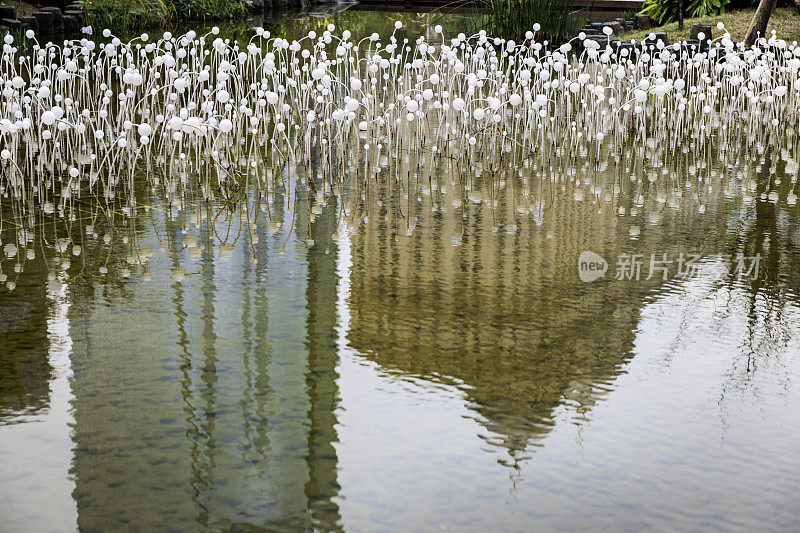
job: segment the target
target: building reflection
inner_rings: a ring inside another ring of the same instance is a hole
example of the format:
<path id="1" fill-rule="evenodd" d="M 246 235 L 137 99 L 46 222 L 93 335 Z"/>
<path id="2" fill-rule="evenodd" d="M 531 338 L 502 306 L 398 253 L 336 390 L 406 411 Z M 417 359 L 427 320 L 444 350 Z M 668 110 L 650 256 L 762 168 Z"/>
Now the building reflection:
<path id="1" fill-rule="evenodd" d="M 310 404 L 307 415 L 309 427 L 307 460 L 309 476 L 305 489 L 313 526 L 328 529 L 341 523 L 339 507 L 336 501 L 340 488 L 337 477 L 338 460 L 334 444 L 338 441 L 336 428 L 339 399 L 337 366 L 339 362 L 337 343 L 339 318 L 337 312 L 337 289 L 338 279 L 336 270 L 337 246 L 331 235 L 337 224 L 337 202 L 334 196 L 325 197 L 322 189 L 324 184 L 312 181 L 312 189 L 308 196 L 319 199 L 327 205 L 309 204 L 314 220 L 308 222 L 308 235 L 315 243 L 307 250 L 308 278 L 306 297 L 308 313 L 306 325 L 306 338 L 308 353 L 308 369 L 306 384 Z"/>
<path id="2" fill-rule="evenodd" d="M 426 163 L 409 159 L 394 186 L 373 190 L 350 206 L 354 218 L 367 221 L 353 228 L 349 342 L 355 349 L 387 370 L 459 385 L 480 421 L 494 434 L 493 444 L 508 448 L 512 459 L 552 428 L 558 407 L 567 406 L 577 420 L 584 419 L 630 360 L 642 307 L 659 293 L 677 288 L 658 279 L 646 280 L 648 264 L 643 267 L 640 281 L 613 280 L 619 254 L 668 254 L 674 258 L 688 249 L 709 256 L 724 246 L 725 208 L 722 197 L 676 198 L 676 188 L 619 180 L 628 169 L 611 167 L 595 174 L 589 183 L 558 176 L 542 178 L 538 189 L 503 168 L 461 187 L 460 168 L 430 176 L 419 171 Z M 586 249 L 602 254 L 610 264 L 605 280 L 587 284 L 578 279 L 577 258 Z M 698 205 L 706 201 L 709 214 L 698 216 Z"/>
<path id="3" fill-rule="evenodd" d="M 74 529 L 77 519 L 77 510 L 71 495 L 75 485 L 69 474 L 73 454 L 73 444 L 71 438 L 72 410 L 71 369 L 71 341 L 67 316 L 71 304 L 67 276 L 62 275 L 51 280 L 35 270 L 32 276 L 21 278 L 17 288 L 0 299 L 0 444 L 0 515 L 3 529 L 11 531 L 54 531 L 60 529 Z"/>
<path id="4" fill-rule="evenodd" d="M 607 280 L 586 285 L 577 278 L 576 259 L 583 250 L 594 250 L 610 261 L 608 278 L 613 277 L 616 257 L 622 253 L 735 252 L 744 241 L 765 257 L 764 277 L 749 286 L 751 340 L 776 333 L 782 302 L 796 294 L 797 226 L 764 201 L 731 210 L 727 197 L 711 190 L 689 195 L 685 183 L 630 181 L 624 164 L 599 170 L 590 181 L 543 178 L 537 187 L 504 170 L 466 182 L 457 167 L 420 178 L 407 169 L 426 167 L 410 159 L 388 187 L 348 189 L 342 204 L 325 183 L 285 173 L 284 184 L 271 191 L 266 213 L 250 197 L 235 209 L 200 202 L 181 211 L 156 204 L 147 221 L 134 219 L 122 229 L 129 241 L 114 240 L 108 249 L 86 242 L 81 272 L 96 273 L 105 257 L 126 265 L 130 241 L 161 248 L 143 270 L 130 278 L 78 276 L 70 280 L 69 305 L 63 309 L 71 343 L 75 499 L 79 529 L 178 529 L 192 523 L 208 529 L 336 529 L 342 527 L 338 442 L 340 340 L 387 372 L 426 384 L 455 383 L 475 417 L 491 432 L 490 443 L 507 451 L 511 465 L 552 429 L 558 410 L 565 406 L 578 421 L 585 420 L 631 357 L 642 308 L 653 299 L 679 287 L 675 282 Z M 4 295 L 0 321 L 6 350 L 0 350 L 0 425 L 48 406 L 53 365 L 46 355 L 53 342 L 48 320 L 59 299 L 45 295 L 47 265 L 42 262 L 31 281 Z M 346 274 L 346 326 L 337 306 Z M 744 373 L 756 365 L 760 348 L 755 344 Z M 116 230 L 95 221 L 99 234 Z M 754 222 L 732 230 L 737 218 Z"/>
<path id="5" fill-rule="evenodd" d="M 0 425 L 14 422 L 21 416 L 35 413 L 46 408 L 49 400 L 49 381 L 51 377 L 51 368 L 47 359 L 48 345 L 47 325 L 48 305 L 45 297 L 46 285 L 43 275 L 22 279 L 15 291 L 3 294 L 0 300 L 0 337 L 2 341 L 0 352 Z"/>
<path id="6" fill-rule="evenodd" d="M 290 179 L 288 189 L 275 191 L 269 214 L 202 207 L 183 212 L 157 213 L 156 227 L 166 227 L 159 252 L 150 263 L 153 284 L 139 279 L 127 284 L 125 297 L 115 293 L 106 298 L 87 287 L 82 306 L 86 315 L 75 321 L 75 476 L 80 528 L 90 530 L 135 523 L 143 527 L 180 526 L 193 521 L 206 528 L 262 527 L 270 529 L 335 528 L 340 522 L 337 498 L 336 418 L 337 386 L 335 245 L 330 243 L 330 229 L 336 218 L 336 201 L 314 206 L 315 191 L 308 191 L 302 180 Z M 131 308 L 150 310 L 135 324 L 125 323 Z M 142 506 L 156 503 L 163 512 L 141 514 Z M 235 246 L 219 237 L 230 233 L 240 236 Z M 242 222 L 253 231 L 242 231 Z"/>

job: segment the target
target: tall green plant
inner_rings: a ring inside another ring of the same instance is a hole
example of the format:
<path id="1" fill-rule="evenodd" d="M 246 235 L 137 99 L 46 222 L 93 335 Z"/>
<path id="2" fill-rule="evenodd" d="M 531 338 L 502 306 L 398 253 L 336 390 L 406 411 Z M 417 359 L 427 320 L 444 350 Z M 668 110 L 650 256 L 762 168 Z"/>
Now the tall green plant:
<path id="1" fill-rule="evenodd" d="M 157 24 L 161 22 L 171 20 L 174 16 L 171 6 L 170 0 L 84 0 L 77 3 L 83 5 L 86 16 L 86 21 L 88 25 L 99 28 L 108 28 L 116 32 L 124 32 L 144 26 Z"/>
<path id="2" fill-rule="evenodd" d="M 679 0 L 646 0 L 644 8 L 641 13 L 647 15 L 659 25 L 670 23 L 678 19 L 680 5 Z M 691 18 L 714 16 L 725 12 L 725 7 L 729 4 L 730 0 L 689 0 L 685 2 L 685 17 Z"/>
<path id="3" fill-rule="evenodd" d="M 87 17 L 87 23 L 94 27 L 110 29 L 115 32 L 125 32 L 144 27 L 173 22 L 178 19 L 208 19 L 219 20 L 232 19 L 245 14 L 247 9 L 245 4 L 239 0 L 78 0 L 84 7 Z"/>
<path id="4" fill-rule="evenodd" d="M 523 39 L 525 35 L 537 22 L 541 27 L 537 36 L 539 40 L 547 39 L 552 42 L 558 42 L 572 38 L 585 23 L 588 17 L 585 11 L 575 11 L 574 6 L 574 0 L 490 0 L 487 30 L 490 34 L 510 39 Z"/>

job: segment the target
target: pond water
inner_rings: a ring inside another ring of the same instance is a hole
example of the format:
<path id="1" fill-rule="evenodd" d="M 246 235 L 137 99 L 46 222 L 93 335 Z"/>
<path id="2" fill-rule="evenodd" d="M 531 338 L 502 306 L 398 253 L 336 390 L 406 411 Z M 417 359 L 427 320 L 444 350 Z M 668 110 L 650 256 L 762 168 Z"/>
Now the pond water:
<path id="1" fill-rule="evenodd" d="M 382 166 L 375 181 L 354 178 L 361 162 L 353 161 L 336 180 L 317 169 L 287 164 L 266 197 L 244 190 L 206 202 L 193 190 L 174 198 L 146 185 L 135 189 L 137 210 L 105 210 L 85 197 L 71 206 L 70 216 L 38 212 L 30 218 L 8 202 L 2 204 L 2 243 L 21 231 L 31 232 L 31 256 L 3 254 L 0 266 L 16 286 L 0 288 L 0 529 L 5 530 L 410 530 L 792 530 L 800 519 L 800 338 L 800 234 L 794 150 L 742 151 L 730 158 L 712 151 L 660 168 L 641 168 L 631 147 L 609 145 L 594 157 L 577 157 L 549 174 L 488 159 L 469 168 L 437 163 L 413 152 Z M 583 282 L 578 259 L 591 252 L 608 262 L 605 277 Z M 336 23 L 392 24 L 393 14 L 344 13 Z"/>

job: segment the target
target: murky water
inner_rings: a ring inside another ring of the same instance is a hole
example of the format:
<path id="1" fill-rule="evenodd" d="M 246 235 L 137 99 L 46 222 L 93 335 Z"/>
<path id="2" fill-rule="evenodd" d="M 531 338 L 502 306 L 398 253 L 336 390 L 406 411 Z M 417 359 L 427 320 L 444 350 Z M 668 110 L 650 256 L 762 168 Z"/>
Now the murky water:
<path id="1" fill-rule="evenodd" d="M 380 180 L 364 182 L 354 161 L 349 184 L 289 166 L 264 198 L 246 191 L 208 204 L 190 194 L 177 199 L 147 188 L 137 191 L 137 210 L 107 212 L 85 198 L 66 216 L 38 213 L 31 224 L 33 257 L 2 255 L 2 272 L 17 285 L 0 289 L 0 530 L 318 529 L 359 531 L 645 529 L 793 530 L 800 519 L 800 339 L 800 232 L 794 167 L 776 159 L 688 160 L 666 171 L 633 167 L 611 146 L 599 165 L 578 159 L 548 175 L 494 161 L 470 169 L 428 165 L 415 153 L 384 167 Z M 590 250 L 609 262 L 605 277 L 586 283 L 579 277 L 579 256 Z M 26 222 L 4 203 L 2 237 L 5 244 Z"/>

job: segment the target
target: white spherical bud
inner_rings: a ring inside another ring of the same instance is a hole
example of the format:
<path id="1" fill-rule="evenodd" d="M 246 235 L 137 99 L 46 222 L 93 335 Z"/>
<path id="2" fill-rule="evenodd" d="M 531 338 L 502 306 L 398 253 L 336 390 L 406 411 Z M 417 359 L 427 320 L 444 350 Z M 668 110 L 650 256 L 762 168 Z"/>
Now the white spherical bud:
<path id="1" fill-rule="evenodd" d="M 42 114 L 40 118 L 42 123 L 48 126 L 55 124 L 56 118 L 55 114 L 51 111 L 47 111 L 43 113 Z"/>

